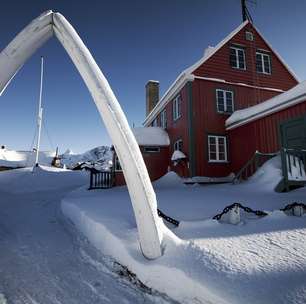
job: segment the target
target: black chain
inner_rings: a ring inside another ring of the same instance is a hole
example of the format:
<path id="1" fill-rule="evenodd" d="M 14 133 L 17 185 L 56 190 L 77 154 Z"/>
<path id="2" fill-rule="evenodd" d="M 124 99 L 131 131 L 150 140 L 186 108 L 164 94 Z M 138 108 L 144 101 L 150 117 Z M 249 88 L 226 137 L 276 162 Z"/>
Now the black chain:
<path id="1" fill-rule="evenodd" d="M 266 212 L 258 210 L 254 210 L 248 207 L 246 207 L 242 205 L 239 203 L 234 203 L 230 205 L 226 207 L 225 207 L 221 213 L 214 216 L 213 219 L 218 220 L 220 220 L 223 215 L 227 213 L 232 209 L 236 207 L 238 207 L 242 209 L 243 210 L 248 213 L 252 213 L 256 215 L 257 216 L 264 216 L 269 215 Z"/>
<path id="2" fill-rule="evenodd" d="M 287 205 L 283 208 L 279 210 L 284 211 L 288 211 L 293 209 L 293 208 L 298 206 L 303 207 L 304 210 L 306 210 L 306 205 L 304 203 L 300 203 L 294 202 L 292 203 Z"/>
<path id="3" fill-rule="evenodd" d="M 161 217 L 168 222 L 176 226 L 177 228 L 179 225 L 179 221 L 176 220 L 166 215 L 161 211 L 158 209 L 157 208 L 158 216 Z"/>

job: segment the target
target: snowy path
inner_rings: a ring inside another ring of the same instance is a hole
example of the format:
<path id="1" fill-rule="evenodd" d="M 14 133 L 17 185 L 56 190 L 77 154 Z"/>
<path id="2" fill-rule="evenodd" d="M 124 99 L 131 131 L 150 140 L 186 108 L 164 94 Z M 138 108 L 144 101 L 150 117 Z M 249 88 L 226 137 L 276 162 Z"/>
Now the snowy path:
<path id="1" fill-rule="evenodd" d="M 166 299 L 158 295 L 151 295 L 138 288 L 127 280 L 116 273 L 112 261 L 98 253 L 87 241 L 80 237 L 73 227 L 66 222 L 60 211 L 60 199 L 72 188 L 30 193 L 11 194 L 3 191 L 4 185 L 0 183 L 0 303 L 2 304 L 1 293 L 5 295 L 7 302 L 16 304 L 23 303 L 41 303 L 45 304 L 54 303 L 137 303 L 167 303 Z"/>

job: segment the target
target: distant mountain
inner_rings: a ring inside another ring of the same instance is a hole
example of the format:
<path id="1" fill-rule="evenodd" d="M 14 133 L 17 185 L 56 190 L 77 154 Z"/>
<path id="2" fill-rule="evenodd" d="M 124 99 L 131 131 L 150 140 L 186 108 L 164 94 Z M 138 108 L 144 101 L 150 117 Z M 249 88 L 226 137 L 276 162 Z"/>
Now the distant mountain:
<path id="1" fill-rule="evenodd" d="M 68 169 L 72 169 L 79 165 L 84 163 L 88 166 L 94 167 L 98 169 L 109 169 L 112 165 L 113 152 L 109 146 L 100 146 L 80 154 L 74 154 L 69 148 L 63 155 L 59 155 L 62 164 L 66 166 Z"/>
<path id="2" fill-rule="evenodd" d="M 113 153 L 110 147 L 106 146 L 100 146 L 80 154 L 75 154 L 68 148 L 65 153 L 58 156 L 61 160 L 61 164 L 66 166 L 67 169 L 72 169 L 80 165 L 84 165 L 88 167 L 94 167 L 99 170 L 106 170 L 110 169 L 112 165 L 112 161 Z M 16 168 L 25 167 L 32 167 L 35 163 L 35 152 L 31 151 L 19 151 L 11 150 L 4 148 L 0 150 L 0 167 Z M 39 154 L 39 163 L 43 165 L 50 166 L 55 155 L 55 152 L 41 151 Z"/>

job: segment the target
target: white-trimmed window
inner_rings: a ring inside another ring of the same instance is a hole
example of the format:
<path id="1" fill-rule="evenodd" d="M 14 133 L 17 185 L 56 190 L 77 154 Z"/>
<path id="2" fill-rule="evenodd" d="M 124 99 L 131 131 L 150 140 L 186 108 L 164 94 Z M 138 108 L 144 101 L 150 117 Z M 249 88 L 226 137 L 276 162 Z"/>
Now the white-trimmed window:
<path id="1" fill-rule="evenodd" d="M 227 162 L 227 141 L 225 136 L 222 136 L 208 135 L 208 150 L 209 162 Z"/>
<path id="2" fill-rule="evenodd" d="M 149 146 L 145 146 L 147 147 L 144 147 L 144 152 L 147 153 L 159 153 L 160 151 L 160 147 Z"/>
<path id="3" fill-rule="evenodd" d="M 183 149 L 183 143 L 182 139 L 178 139 L 174 144 L 173 149 L 174 147 L 174 151 L 182 151 Z"/>
<path id="4" fill-rule="evenodd" d="M 181 96 L 180 94 L 176 96 L 173 101 L 173 120 L 176 120 L 181 117 Z"/>
<path id="5" fill-rule="evenodd" d="M 271 74 L 271 59 L 269 54 L 262 52 L 257 51 L 256 54 L 256 71 L 259 73 L 267 74 Z"/>
<path id="6" fill-rule="evenodd" d="M 168 128 L 167 127 L 167 116 L 166 109 L 164 109 L 161 113 L 160 120 L 161 118 L 161 127 L 164 129 Z"/>
<path id="7" fill-rule="evenodd" d="M 233 46 L 231 47 L 230 48 L 230 63 L 231 67 L 238 69 L 242 69 L 244 70 L 246 69 L 245 56 L 245 52 L 243 48 L 235 47 L 237 46 Z"/>
<path id="8" fill-rule="evenodd" d="M 116 154 L 115 159 L 114 167 L 116 172 L 121 172 L 122 170 L 120 162 L 118 157 Z"/>
<path id="9" fill-rule="evenodd" d="M 216 91 L 216 95 L 217 111 L 220 113 L 231 113 L 234 111 L 234 107 L 233 92 L 231 91 L 221 89 L 217 89 Z"/>

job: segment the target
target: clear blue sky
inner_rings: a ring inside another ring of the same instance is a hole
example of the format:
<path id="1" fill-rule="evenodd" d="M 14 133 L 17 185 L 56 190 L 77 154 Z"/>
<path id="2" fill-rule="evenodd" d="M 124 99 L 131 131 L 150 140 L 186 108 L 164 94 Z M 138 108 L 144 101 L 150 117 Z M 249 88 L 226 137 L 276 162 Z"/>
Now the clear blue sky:
<path id="1" fill-rule="evenodd" d="M 0 25 L 0 50 L 4 48 L 18 32 L 34 18 L 47 9 L 61 12 L 73 25 L 91 52 L 110 83 L 124 110 L 131 125 L 141 126 L 145 113 L 145 96 L 144 87 L 147 80 L 151 79 L 160 80 L 161 95 L 182 70 L 200 58 L 208 45 L 215 45 L 237 26 L 241 23 L 241 15 L 240 0 L 216 0 L 212 1 L 198 0 L 162 0 L 148 1 L 144 0 L 82 1 L 54 1 L 33 0 L 21 1 L 11 0 L 1 2 Z M 39 86 L 40 55 L 45 56 L 45 86 L 43 99 L 45 123 L 54 146 L 58 146 L 62 152 L 68 147 L 77 153 L 99 145 L 111 144 L 103 124 L 84 84 L 68 56 L 57 40 L 53 38 L 29 60 L 19 72 L 0 100 L 1 117 L 0 122 L 0 144 L 4 144 L 13 149 L 29 149 L 35 131 Z M 296 0 L 257 0 L 257 4 L 248 4 L 253 17 L 255 25 L 281 55 L 302 81 L 306 78 L 306 41 L 305 37 L 306 21 L 305 15 L 306 1 Z M 42 143 L 43 149 L 51 149 L 45 132 Z"/>

